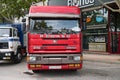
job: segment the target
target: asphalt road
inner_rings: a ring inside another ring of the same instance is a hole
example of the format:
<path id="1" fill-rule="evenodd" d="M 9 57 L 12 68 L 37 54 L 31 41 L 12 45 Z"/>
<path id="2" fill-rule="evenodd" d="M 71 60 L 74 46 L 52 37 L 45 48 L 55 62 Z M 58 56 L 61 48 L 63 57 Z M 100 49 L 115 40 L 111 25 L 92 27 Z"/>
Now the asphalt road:
<path id="1" fill-rule="evenodd" d="M 83 67 L 82 70 L 78 70 L 77 72 L 69 71 L 43 71 L 39 73 L 36 73 L 38 74 L 31 72 L 33 71 L 28 70 L 26 65 L 26 61 L 25 60 L 23 61 L 21 62 L 23 63 L 17 64 L 6 63 L 0 62 L 0 80 L 120 80 L 120 64 L 113 64 L 103 63 L 84 61 Z"/>

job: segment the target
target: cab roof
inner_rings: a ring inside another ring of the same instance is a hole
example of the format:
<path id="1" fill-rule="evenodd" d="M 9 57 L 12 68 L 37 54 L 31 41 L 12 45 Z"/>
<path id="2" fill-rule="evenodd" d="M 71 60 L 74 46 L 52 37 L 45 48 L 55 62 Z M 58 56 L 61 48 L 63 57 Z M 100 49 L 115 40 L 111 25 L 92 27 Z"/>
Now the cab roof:
<path id="1" fill-rule="evenodd" d="M 0 24 L 0 28 L 12 28 L 12 26 L 8 24 L 2 24 L 1 26 Z"/>
<path id="2" fill-rule="evenodd" d="M 72 6 L 31 6 L 30 9 L 29 13 L 55 13 L 68 14 L 78 14 L 79 16 L 80 12 L 80 9 L 78 7 Z"/>
<path id="3" fill-rule="evenodd" d="M 10 24 L 0 24 L 0 28 L 5 28 L 3 29 L 8 28 L 16 28 L 12 26 L 14 25 Z"/>

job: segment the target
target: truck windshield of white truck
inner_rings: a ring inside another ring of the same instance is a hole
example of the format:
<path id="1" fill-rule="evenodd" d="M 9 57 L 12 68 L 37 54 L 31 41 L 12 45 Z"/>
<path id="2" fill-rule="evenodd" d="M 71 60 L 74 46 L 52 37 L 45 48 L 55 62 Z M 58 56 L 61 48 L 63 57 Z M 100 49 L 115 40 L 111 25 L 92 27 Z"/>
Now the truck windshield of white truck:
<path id="1" fill-rule="evenodd" d="M 12 32 L 10 31 L 13 31 L 9 28 L 0 28 L 0 37 L 11 37 Z"/>
<path id="2" fill-rule="evenodd" d="M 47 19 L 35 18 L 31 18 L 30 21 L 30 28 L 31 32 L 39 33 L 42 34 L 46 34 L 44 33 L 49 34 L 72 34 L 75 33 L 73 34 L 78 33 L 81 31 L 79 27 L 79 19 L 49 19 L 51 18 Z"/>

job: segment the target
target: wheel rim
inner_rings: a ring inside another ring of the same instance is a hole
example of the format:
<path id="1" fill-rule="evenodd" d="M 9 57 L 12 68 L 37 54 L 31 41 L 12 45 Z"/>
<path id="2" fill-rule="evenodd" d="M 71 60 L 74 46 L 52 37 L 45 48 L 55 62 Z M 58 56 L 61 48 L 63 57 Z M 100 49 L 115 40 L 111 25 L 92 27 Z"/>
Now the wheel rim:
<path id="1" fill-rule="evenodd" d="M 17 56 L 20 61 L 21 59 L 21 53 L 17 53 L 19 54 Z"/>

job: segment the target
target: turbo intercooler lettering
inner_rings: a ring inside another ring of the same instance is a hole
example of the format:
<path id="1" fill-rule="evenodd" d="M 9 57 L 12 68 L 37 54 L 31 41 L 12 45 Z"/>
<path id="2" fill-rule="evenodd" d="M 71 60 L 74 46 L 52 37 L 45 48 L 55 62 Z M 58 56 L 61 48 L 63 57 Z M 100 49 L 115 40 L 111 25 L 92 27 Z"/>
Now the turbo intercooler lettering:
<path id="1" fill-rule="evenodd" d="M 40 34 L 40 38 L 70 38 L 70 35 L 69 34 L 63 35 L 52 35 L 44 34 Z"/>

